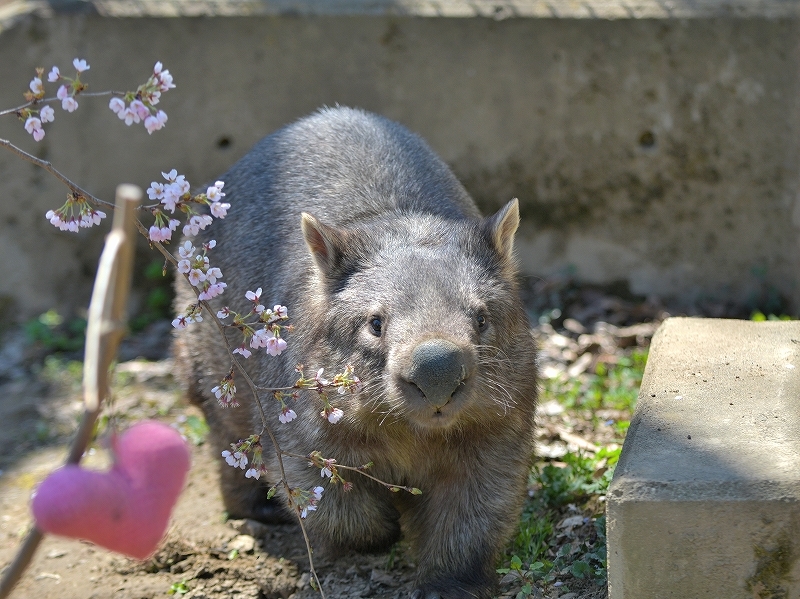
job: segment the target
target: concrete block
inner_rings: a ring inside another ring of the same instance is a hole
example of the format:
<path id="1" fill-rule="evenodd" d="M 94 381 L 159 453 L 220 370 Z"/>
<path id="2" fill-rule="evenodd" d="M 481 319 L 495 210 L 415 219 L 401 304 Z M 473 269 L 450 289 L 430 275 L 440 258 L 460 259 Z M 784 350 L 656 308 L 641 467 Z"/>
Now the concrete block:
<path id="1" fill-rule="evenodd" d="M 754 322 L 727 320 L 675 318 L 666 320 L 654 338 L 635 413 L 608 496 L 609 599 L 682 598 L 800 598 L 800 354 L 800 322 Z"/>

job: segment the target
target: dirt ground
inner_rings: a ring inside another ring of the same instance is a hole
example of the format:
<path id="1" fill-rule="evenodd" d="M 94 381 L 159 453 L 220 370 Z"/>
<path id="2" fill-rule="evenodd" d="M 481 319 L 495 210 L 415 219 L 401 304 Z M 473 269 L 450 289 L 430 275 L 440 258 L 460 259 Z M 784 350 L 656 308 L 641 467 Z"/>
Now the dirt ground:
<path id="1" fill-rule="evenodd" d="M 142 562 L 125 558 L 84 542 L 46 536 L 33 561 L 11 596 L 15 598 L 52 597 L 67 599 L 148 599 L 167 595 L 171 588 L 186 590 L 182 597 L 197 599 L 211 598 L 264 599 L 293 597 L 297 599 L 320 597 L 309 585 L 308 560 L 299 527 L 292 525 L 266 527 L 253 521 L 225 521 L 217 474 L 219 460 L 206 444 L 192 444 L 192 468 L 162 546 L 151 559 Z M 22 379 L 0 385 L 0 447 L 2 451 L 0 482 L 0 565 L 10 563 L 30 525 L 29 498 L 36 485 L 63 462 L 69 433 L 80 412 L 77 378 L 64 371 L 46 372 L 32 380 Z M 183 429 L 188 418 L 199 413 L 183 402 L 170 373 L 170 360 L 151 363 L 121 363 L 112 411 L 120 428 L 143 418 L 154 418 Z M 389 598 L 404 597 L 412 588 L 414 570 L 400 547 L 394 556 L 338 555 L 333 559 L 315 555 L 315 563 L 328 598 L 360 597 Z M 109 462 L 105 451 L 95 447 L 84 460 L 86 467 L 103 468 Z"/>

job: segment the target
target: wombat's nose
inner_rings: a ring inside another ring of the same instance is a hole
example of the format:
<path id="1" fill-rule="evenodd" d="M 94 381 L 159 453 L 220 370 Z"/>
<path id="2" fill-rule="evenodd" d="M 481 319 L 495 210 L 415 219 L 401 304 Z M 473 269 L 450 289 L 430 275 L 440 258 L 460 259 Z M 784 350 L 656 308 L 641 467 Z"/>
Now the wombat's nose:
<path id="1" fill-rule="evenodd" d="M 432 339 L 421 343 L 414 348 L 411 355 L 411 363 L 407 376 L 408 380 L 419 388 L 429 402 L 438 408 L 446 404 L 466 376 L 466 371 L 463 354 L 459 347 L 453 343 L 442 339 Z"/>

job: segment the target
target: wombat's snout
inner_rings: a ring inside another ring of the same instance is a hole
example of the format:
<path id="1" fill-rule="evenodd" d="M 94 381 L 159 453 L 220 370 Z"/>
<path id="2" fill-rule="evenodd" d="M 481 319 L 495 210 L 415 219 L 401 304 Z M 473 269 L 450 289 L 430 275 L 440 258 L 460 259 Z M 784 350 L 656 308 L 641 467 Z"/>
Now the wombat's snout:
<path id="1" fill-rule="evenodd" d="M 413 349 L 410 359 L 410 367 L 406 375 L 407 380 L 418 388 L 423 394 L 429 403 L 435 407 L 440 408 L 447 404 L 460 385 L 467 378 L 467 370 L 464 352 L 455 343 L 442 339 L 430 339 L 419 344 Z"/>

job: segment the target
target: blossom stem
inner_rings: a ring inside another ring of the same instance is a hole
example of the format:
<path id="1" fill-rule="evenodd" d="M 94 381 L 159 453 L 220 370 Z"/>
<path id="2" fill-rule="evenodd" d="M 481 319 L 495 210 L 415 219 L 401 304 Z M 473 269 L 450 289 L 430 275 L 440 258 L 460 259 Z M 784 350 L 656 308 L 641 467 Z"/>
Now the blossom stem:
<path id="1" fill-rule="evenodd" d="M 83 197 L 97 205 L 113 209 L 115 204 L 99 199 L 82 189 L 56 169 L 52 165 L 49 161 L 42 160 L 26 152 L 7 140 L 0 138 L 0 146 L 5 147 L 25 160 L 45 170 L 51 174 L 76 194 Z"/>
<path id="2" fill-rule="evenodd" d="M 420 490 L 413 487 L 404 486 L 388 483 L 371 475 L 366 473 L 363 467 L 359 467 L 347 466 L 336 462 L 335 465 L 337 469 L 347 470 L 356 472 L 367 478 L 368 478 L 389 489 L 400 489 L 416 495 L 420 494 Z M 311 455 L 302 455 L 284 451 L 283 456 L 306 460 L 312 460 Z"/>
<path id="3" fill-rule="evenodd" d="M 49 103 L 49 102 L 60 101 L 57 97 L 52 97 L 50 98 L 44 98 L 31 101 L 15 108 L 0 110 L 0 116 L 3 116 L 7 114 L 15 114 L 24 109 L 37 105 Z M 124 96 L 126 92 L 122 92 L 109 90 L 110 91 L 96 92 L 82 92 L 78 95 L 82 97 L 94 97 L 112 95 Z"/>
<path id="4" fill-rule="evenodd" d="M 303 520 L 291 495 L 291 489 L 286 480 L 286 474 L 283 459 L 284 452 L 270 427 L 268 426 L 265 412 L 259 397 L 259 389 L 247 372 L 237 359 L 233 357 L 233 348 L 224 332 L 225 326 L 217 317 L 206 301 L 200 301 L 217 327 L 231 357 L 232 364 L 245 380 L 251 390 L 262 420 L 262 430 L 259 435 L 267 434 L 272 442 L 281 475 L 281 483 L 285 490 L 287 499 L 292 506 L 301 528 L 304 538 L 308 555 L 310 571 L 316 582 L 322 598 L 326 599 L 314 565 L 310 541 L 305 528 Z M 160 242 L 154 245 L 161 246 Z"/>

